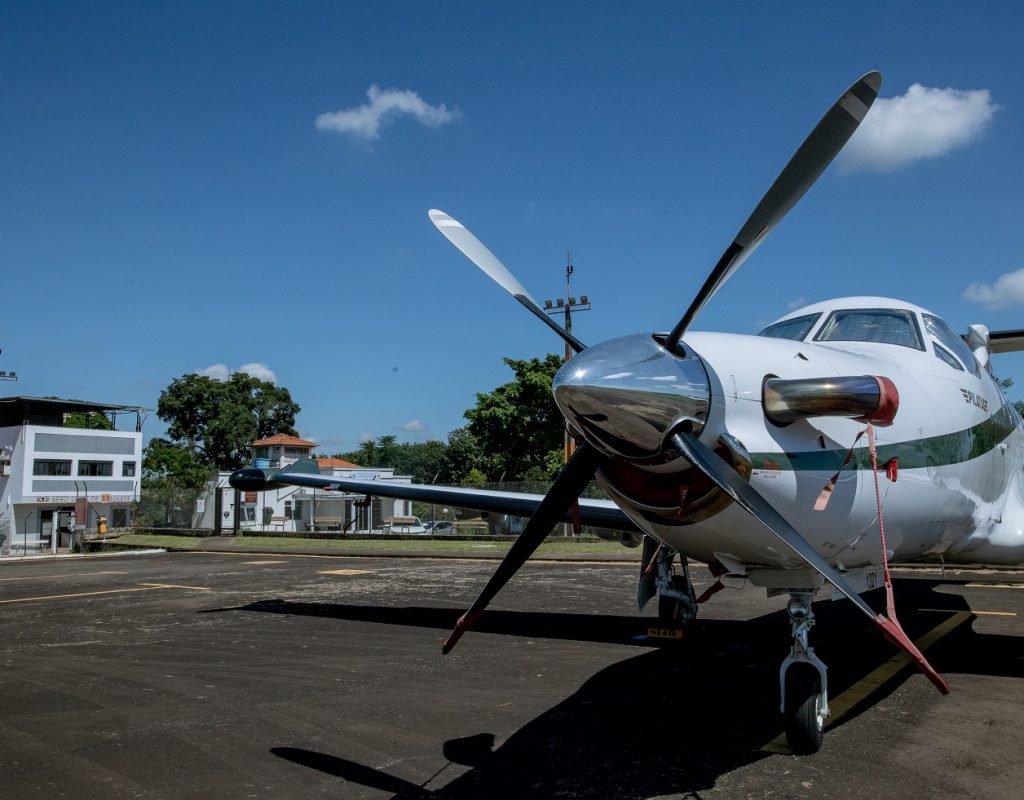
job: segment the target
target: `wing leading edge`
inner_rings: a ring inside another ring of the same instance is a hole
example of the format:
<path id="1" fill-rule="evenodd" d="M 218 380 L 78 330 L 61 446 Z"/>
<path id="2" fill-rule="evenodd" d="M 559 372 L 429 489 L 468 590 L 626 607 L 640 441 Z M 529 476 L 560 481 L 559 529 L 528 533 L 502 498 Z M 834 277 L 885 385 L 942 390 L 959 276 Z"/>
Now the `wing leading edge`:
<path id="1" fill-rule="evenodd" d="M 232 474 L 230 482 L 233 488 L 245 491 L 261 491 L 281 486 L 299 486 L 354 494 L 403 499 L 525 517 L 532 517 L 545 495 L 420 484 L 400 484 L 387 481 L 372 481 L 321 475 L 314 462 L 297 462 L 291 466 L 278 470 L 243 468 Z M 610 500 L 579 499 L 579 523 L 584 526 L 640 534 L 638 527 Z M 568 511 L 564 518 L 564 522 L 573 522 L 572 513 Z M 316 471 L 310 470 L 310 463 Z"/>

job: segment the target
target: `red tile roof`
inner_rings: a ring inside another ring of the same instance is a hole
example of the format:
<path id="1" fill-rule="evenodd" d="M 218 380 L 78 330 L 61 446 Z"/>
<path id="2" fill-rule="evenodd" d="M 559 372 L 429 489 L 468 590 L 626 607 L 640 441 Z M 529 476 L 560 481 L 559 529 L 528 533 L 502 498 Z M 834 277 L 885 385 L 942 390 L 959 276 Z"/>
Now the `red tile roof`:
<path id="1" fill-rule="evenodd" d="M 255 441 L 250 444 L 253 446 L 279 446 L 306 447 L 311 448 L 317 446 L 316 443 L 296 437 L 285 434 L 277 434 L 273 436 Z"/>
<path id="2" fill-rule="evenodd" d="M 336 458 L 324 457 L 318 459 L 318 464 L 321 469 L 330 468 L 339 468 L 343 469 L 354 468 L 359 468 L 359 466 L 350 462 Z"/>

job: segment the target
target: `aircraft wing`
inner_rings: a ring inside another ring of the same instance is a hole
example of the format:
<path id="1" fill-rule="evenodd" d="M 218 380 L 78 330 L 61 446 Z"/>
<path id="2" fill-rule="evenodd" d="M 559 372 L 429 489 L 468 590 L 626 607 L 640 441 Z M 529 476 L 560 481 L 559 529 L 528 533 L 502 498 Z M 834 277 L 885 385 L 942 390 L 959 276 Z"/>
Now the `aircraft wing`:
<path id="1" fill-rule="evenodd" d="M 992 353 L 997 353 L 1010 352 L 1024 350 L 1024 330 L 1007 330 L 1005 331 L 994 331 L 989 333 L 989 344 Z"/>
<path id="2" fill-rule="evenodd" d="M 329 476 L 312 471 L 303 461 L 290 466 L 279 470 L 247 468 L 234 472 L 230 480 L 232 487 L 245 491 L 260 491 L 282 485 L 300 486 L 347 493 L 395 498 L 525 517 L 532 517 L 545 495 L 420 484 L 402 484 L 389 481 L 367 480 Z M 640 534 L 639 529 L 611 500 L 579 499 L 579 523 L 584 526 Z M 564 515 L 563 522 L 574 522 L 571 511 Z"/>

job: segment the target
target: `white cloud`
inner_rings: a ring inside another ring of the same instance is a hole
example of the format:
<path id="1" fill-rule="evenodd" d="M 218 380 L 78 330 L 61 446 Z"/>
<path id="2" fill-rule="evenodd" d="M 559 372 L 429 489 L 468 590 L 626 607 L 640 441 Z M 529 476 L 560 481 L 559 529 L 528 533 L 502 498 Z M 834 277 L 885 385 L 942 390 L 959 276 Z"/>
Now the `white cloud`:
<path id="1" fill-rule="evenodd" d="M 216 363 L 200 370 L 197 370 L 195 374 L 208 377 L 218 381 L 227 381 L 230 376 L 230 371 L 226 365 L 222 363 Z"/>
<path id="2" fill-rule="evenodd" d="M 350 135 L 359 140 L 370 141 L 379 139 L 381 127 L 400 115 L 409 115 L 428 127 L 437 127 L 458 120 L 462 113 L 457 109 L 448 109 L 444 104 L 433 106 L 422 100 L 416 92 L 409 90 L 389 89 L 381 90 L 375 83 L 367 91 L 369 103 L 356 107 L 318 115 L 315 122 L 317 130 L 332 131 Z"/>
<path id="3" fill-rule="evenodd" d="M 792 311 L 802 307 L 807 304 L 805 298 L 801 296 L 787 303 L 786 307 L 788 311 Z"/>
<path id="4" fill-rule="evenodd" d="M 400 430 L 407 432 L 424 432 L 428 427 L 419 419 L 414 419 L 400 426 Z"/>
<path id="5" fill-rule="evenodd" d="M 840 156 L 840 163 L 845 173 L 860 169 L 881 172 L 891 171 L 919 159 L 937 157 L 974 141 L 987 126 L 998 107 L 992 100 L 988 90 L 963 91 L 950 88 L 940 89 L 913 84 L 904 95 L 890 98 L 878 98 L 865 119 Z"/>
<path id="6" fill-rule="evenodd" d="M 373 434 L 367 431 L 365 431 L 360 433 L 359 440 L 362 443 L 373 441 L 375 437 L 374 438 Z"/>
<path id="7" fill-rule="evenodd" d="M 237 371 L 247 374 L 259 380 L 276 384 L 278 379 L 275 373 L 265 363 L 255 362 L 251 362 L 241 366 Z"/>
<path id="8" fill-rule="evenodd" d="M 964 299 L 980 304 L 989 309 L 999 309 L 1024 305 L 1024 268 L 1012 272 L 1003 274 L 994 283 L 988 284 L 977 282 L 970 284 L 963 294 Z"/>
<path id="9" fill-rule="evenodd" d="M 195 374 L 208 377 L 214 380 L 223 382 L 228 381 L 233 372 L 241 372 L 261 380 L 275 384 L 277 383 L 277 376 L 265 363 L 252 362 L 241 366 L 236 370 L 232 370 L 222 363 L 216 363 L 195 372 Z"/>

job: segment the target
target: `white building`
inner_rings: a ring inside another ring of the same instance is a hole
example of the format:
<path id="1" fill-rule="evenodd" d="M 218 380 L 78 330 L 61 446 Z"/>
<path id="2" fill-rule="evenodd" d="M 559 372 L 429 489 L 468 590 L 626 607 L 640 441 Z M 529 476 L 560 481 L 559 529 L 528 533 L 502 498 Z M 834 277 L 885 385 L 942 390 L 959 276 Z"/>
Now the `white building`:
<path id="1" fill-rule="evenodd" d="M 100 516 L 113 528 L 130 526 L 132 506 L 139 500 L 142 450 L 141 417 L 144 408 L 48 398 L 8 397 L 0 399 L 0 551 L 53 549 L 69 543 L 71 527 L 96 529 Z M 115 426 L 118 414 L 135 414 L 134 431 L 105 430 L 65 427 L 67 414 L 92 412 L 108 415 Z"/>
<path id="2" fill-rule="evenodd" d="M 369 506 L 362 496 L 293 486 L 259 492 L 234 492 L 227 483 L 231 473 L 224 472 L 211 482 L 197 512 L 195 527 L 220 529 L 226 532 L 235 528 L 235 506 L 239 508 L 238 529 L 243 532 L 278 531 L 345 530 L 349 532 L 367 532 L 381 529 L 386 518 L 412 516 L 412 501 L 377 498 Z M 314 442 L 283 434 L 252 442 L 254 466 L 277 469 L 311 457 Z M 340 459 L 320 458 L 318 464 L 322 475 L 410 484 L 410 476 L 396 476 L 392 468 L 363 468 Z"/>

